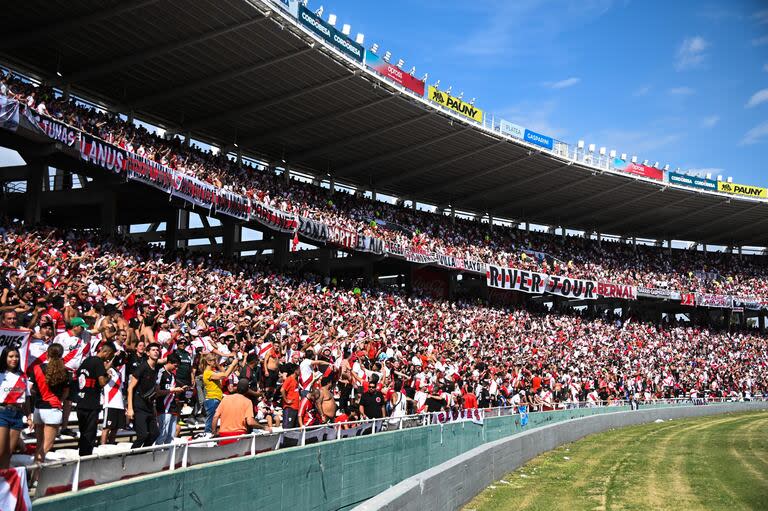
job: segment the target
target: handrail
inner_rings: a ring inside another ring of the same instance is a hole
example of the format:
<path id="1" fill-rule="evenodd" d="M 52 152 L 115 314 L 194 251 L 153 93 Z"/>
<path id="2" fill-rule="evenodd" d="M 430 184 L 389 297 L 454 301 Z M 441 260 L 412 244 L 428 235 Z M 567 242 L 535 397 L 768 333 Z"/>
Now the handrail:
<path id="1" fill-rule="evenodd" d="M 24 467 L 28 470 L 50 468 L 99 459 L 105 459 L 180 448 L 216 444 L 222 441 L 234 441 L 263 437 L 276 436 L 281 438 L 275 448 L 281 448 L 285 435 L 293 433 L 304 435 L 309 432 L 330 428 L 335 429 L 339 432 L 355 427 L 373 425 L 372 434 L 383 432 L 374 428 L 378 424 L 398 424 L 396 430 L 403 429 L 403 424 L 407 422 L 421 423 L 415 428 L 437 423 L 434 415 L 444 412 L 426 412 L 398 417 L 388 417 L 322 424 L 306 427 L 291 428 L 269 433 L 253 432 L 235 436 L 189 439 L 181 444 L 177 442 L 138 448 L 107 454 L 93 454 L 72 459 L 30 464 Z M 588 401 L 525 404 L 473 409 L 482 412 L 483 419 L 518 413 L 519 408 L 524 405 L 529 413 L 544 413 L 587 408 L 616 408 L 630 405 L 634 401 L 642 405 L 677 405 L 723 403 L 738 401 L 740 398 L 715 398 L 702 396 L 694 398 L 690 397 L 628 400 L 622 399 L 613 400 L 610 404 Z M 768 402 L 768 395 L 751 396 L 750 401 Z M 452 422 L 458 420 L 471 420 L 465 416 L 447 421 Z M 550 410 L 538 409 L 551 406 Z M 334 441 L 340 439 L 338 434 L 336 439 L 325 441 Z"/>

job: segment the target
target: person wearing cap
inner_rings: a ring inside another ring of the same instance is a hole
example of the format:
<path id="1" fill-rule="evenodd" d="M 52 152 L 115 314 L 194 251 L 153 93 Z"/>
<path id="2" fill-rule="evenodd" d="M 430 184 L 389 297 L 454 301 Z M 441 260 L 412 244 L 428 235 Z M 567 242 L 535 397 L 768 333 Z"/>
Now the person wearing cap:
<path id="1" fill-rule="evenodd" d="M 382 418 L 386 415 L 385 408 L 386 404 L 382 392 L 378 389 L 378 385 L 379 378 L 375 373 L 370 376 L 368 389 L 360 396 L 359 409 L 361 417 L 365 419 L 377 419 Z"/>
<path id="2" fill-rule="evenodd" d="M 74 374 L 77 369 L 89 350 L 86 345 L 88 340 L 90 340 L 90 334 L 87 330 L 87 324 L 83 318 L 79 317 L 72 317 L 69 322 L 71 328 L 55 336 L 52 342 L 61 345 L 64 351 L 63 358 L 66 367 L 70 374 L 70 383 L 72 387 L 63 404 L 63 419 L 61 431 L 61 435 L 76 436 L 75 432 L 68 428 L 69 417 L 71 413 L 72 405 L 71 396 L 77 395 L 77 386 L 78 382 Z"/>

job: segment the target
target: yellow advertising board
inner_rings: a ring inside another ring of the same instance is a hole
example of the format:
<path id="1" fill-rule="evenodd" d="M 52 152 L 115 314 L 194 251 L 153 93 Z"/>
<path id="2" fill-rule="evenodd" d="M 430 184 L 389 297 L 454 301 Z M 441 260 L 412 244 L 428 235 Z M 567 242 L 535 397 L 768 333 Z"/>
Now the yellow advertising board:
<path id="1" fill-rule="evenodd" d="M 429 86 L 428 91 L 428 99 L 440 105 L 450 109 L 481 124 L 483 121 L 483 111 L 470 104 L 439 90 L 432 86 Z"/>
<path id="2" fill-rule="evenodd" d="M 754 186 L 731 183 L 720 181 L 718 183 L 718 191 L 758 198 L 768 198 L 768 189 Z"/>

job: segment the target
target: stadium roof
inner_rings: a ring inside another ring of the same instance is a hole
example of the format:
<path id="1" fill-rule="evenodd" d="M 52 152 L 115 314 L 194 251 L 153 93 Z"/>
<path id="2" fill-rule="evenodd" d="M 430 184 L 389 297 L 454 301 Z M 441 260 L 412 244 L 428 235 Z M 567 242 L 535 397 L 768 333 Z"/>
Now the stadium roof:
<path id="1" fill-rule="evenodd" d="M 322 174 L 329 172 L 337 179 L 402 197 L 513 219 L 626 236 L 686 240 L 725 245 L 768 245 L 768 202 L 694 190 L 587 167 L 509 139 L 433 107 L 341 57 L 294 24 L 283 11 L 260 0 L 10 0 L 4 3 L 4 15 L 17 29 L 0 34 L 0 57 L 9 65 L 60 85 L 70 84 L 72 91 L 174 130 L 226 146 L 237 142 L 244 153 Z"/>

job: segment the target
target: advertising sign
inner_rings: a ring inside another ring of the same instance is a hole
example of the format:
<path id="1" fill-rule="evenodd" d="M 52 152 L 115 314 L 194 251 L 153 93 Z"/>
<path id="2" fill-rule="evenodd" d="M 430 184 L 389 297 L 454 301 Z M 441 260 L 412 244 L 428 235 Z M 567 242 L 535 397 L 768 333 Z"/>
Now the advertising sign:
<path id="1" fill-rule="evenodd" d="M 613 162 L 615 169 L 624 172 L 648 178 L 659 180 L 663 180 L 663 171 L 657 168 L 625 161 L 618 158 L 615 158 Z"/>
<path id="2" fill-rule="evenodd" d="M 686 186 L 714 191 L 718 191 L 718 182 L 714 180 L 672 172 L 668 172 L 668 179 L 670 183 L 678 184 Z"/>
<path id="3" fill-rule="evenodd" d="M 359 63 L 362 63 L 364 59 L 364 48 L 359 44 L 351 39 L 316 15 L 302 4 L 299 4 L 298 17 L 301 24 L 316 35 L 324 40 L 330 45 Z"/>
<path id="4" fill-rule="evenodd" d="M 734 194 L 760 198 L 764 198 L 768 197 L 768 189 L 754 186 L 731 183 L 720 181 L 718 183 L 718 191 Z"/>
<path id="5" fill-rule="evenodd" d="M 424 82 L 407 73 L 401 69 L 385 61 L 377 55 L 369 52 L 366 55 L 366 65 L 379 74 L 414 92 L 420 96 L 424 96 L 425 86 Z"/>
<path id="6" fill-rule="evenodd" d="M 637 288 L 637 292 L 639 296 L 653 298 L 668 299 L 672 299 L 674 293 L 670 290 L 661 288 L 650 288 L 641 286 Z"/>
<path id="7" fill-rule="evenodd" d="M 525 128 L 524 135 L 524 140 L 531 143 L 551 150 L 554 146 L 554 142 L 552 138 L 532 131 Z"/>
<path id="8" fill-rule="evenodd" d="M 567 277 L 550 275 L 547 278 L 546 292 L 574 299 L 596 299 L 596 295 L 597 283 L 593 281 L 571 278 Z"/>
<path id="9" fill-rule="evenodd" d="M 459 99 L 437 89 L 433 86 L 429 86 L 428 91 L 428 99 L 440 105 L 450 109 L 481 124 L 483 121 L 483 111 L 468 103 L 466 103 Z"/>
<path id="10" fill-rule="evenodd" d="M 613 283 L 598 282 L 597 293 L 600 297 L 611 298 L 616 298 L 636 300 L 637 298 L 637 290 L 636 286 Z"/>
<path id="11" fill-rule="evenodd" d="M 547 286 L 547 275 L 542 273 L 500 267 L 489 264 L 486 274 L 486 282 L 489 287 L 511 290 L 515 290 L 535 294 L 542 294 L 545 290 Z"/>
<path id="12" fill-rule="evenodd" d="M 511 136 L 516 138 L 523 139 L 524 137 L 525 128 L 516 124 L 509 122 L 505 120 L 501 120 L 499 127 L 501 133 L 507 135 Z"/>

